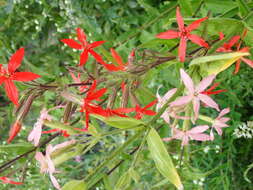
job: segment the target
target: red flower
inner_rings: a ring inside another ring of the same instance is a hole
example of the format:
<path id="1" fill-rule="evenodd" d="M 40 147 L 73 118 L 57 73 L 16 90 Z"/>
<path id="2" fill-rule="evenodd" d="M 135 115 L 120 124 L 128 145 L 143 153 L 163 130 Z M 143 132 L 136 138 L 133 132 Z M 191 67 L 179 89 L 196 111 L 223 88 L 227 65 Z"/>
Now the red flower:
<path id="1" fill-rule="evenodd" d="M 85 34 L 81 28 L 77 28 L 76 31 L 79 43 L 72 39 L 62 39 L 61 41 L 70 47 L 74 49 L 80 50 L 84 50 L 83 51 L 80 55 L 80 59 L 79 66 L 86 64 L 89 54 L 91 54 L 96 60 L 98 62 L 102 64 L 105 64 L 101 56 L 94 51 L 93 48 L 95 48 L 99 46 L 105 42 L 106 41 L 97 41 L 89 44 L 86 39 L 86 35 Z"/>
<path id="2" fill-rule="evenodd" d="M 5 90 L 9 99 L 17 106 L 18 104 L 18 92 L 16 87 L 13 81 L 18 81 L 25 82 L 29 81 L 34 80 L 40 77 L 40 76 L 31 72 L 16 72 L 16 70 L 20 67 L 24 54 L 24 48 L 21 48 L 15 52 L 11 57 L 8 64 L 8 68 L 7 70 L 1 66 L 3 65 L 1 63 L 0 66 L 0 85 L 4 82 Z"/>
<path id="3" fill-rule="evenodd" d="M 157 100 L 155 100 L 153 101 L 144 107 L 142 108 L 138 105 L 136 105 L 135 110 L 136 114 L 135 117 L 136 119 L 140 119 L 144 116 L 142 115 L 147 115 L 151 116 L 156 115 L 156 112 L 151 110 L 146 110 L 151 107 L 157 103 Z"/>
<path id="4" fill-rule="evenodd" d="M 202 38 L 194 34 L 191 34 L 191 33 L 194 29 L 198 28 L 201 22 L 205 21 L 209 17 L 205 17 L 195 21 L 186 27 L 184 26 L 184 22 L 182 17 L 180 13 L 179 7 L 177 7 L 176 13 L 176 17 L 179 29 L 179 31 L 169 30 L 168 31 L 157 34 L 156 37 L 162 39 L 169 39 L 180 38 L 179 50 L 178 51 L 179 58 L 181 62 L 184 62 L 186 54 L 186 52 L 187 40 L 191 40 L 194 43 L 201 46 L 208 48 L 209 46 Z"/>
<path id="5" fill-rule="evenodd" d="M 7 143 L 9 143 L 14 139 L 21 129 L 22 125 L 20 121 L 18 119 L 11 128 L 9 132 L 9 137 L 7 141 Z"/>
<path id="6" fill-rule="evenodd" d="M 20 182 L 18 182 L 10 180 L 9 178 L 4 176 L 5 177 L 0 177 L 0 179 L 3 183 L 7 183 L 16 185 L 20 185 L 24 183 Z"/>
<path id="7" fill-rule="evenodd" d="M 249 47 L 245 47 L 241 49 L 240 50 L 241 42 L 237 44 L 238 40 L 239 42 L 240 36 L 233 36 L 228 43 L 224 43 L 222 47 L 219 48 L 215 51 L 220 52 L 233 52 L 232 47 L 237 43 L 236 47 L 236 51 L 241 52 L 249 52 Z M 243 57 L 238 60 L 237 60 L 235 69 L 234 74 L 238 73 L 240 68 L 240 64 L 242 60 L 244 62 L 248 65 L 252 68 L 253 68 L 253 61 Z M 224 34 L 220 32 L 220 40 L 224 39 Z M 245 29 L 245 31 L 242 36 L 241 41 L 246 35 L 247 31 Z"/>
<path id="8" fill-rule="evenodd" d="M 80 111 L 81 112 L 85 112 L 86 122 L 86 126 L 84 130 L 84 131 L 88 130 L 89 122 L 89 115 L 92 114 L 96 114 L 104 116 L 107 116 L 107 112 L 101 108 L 101 107 L 91 101 L 101 101 L 100 98 L 105 93 L 107 89 L 105 88 L 103 88 L 99 90 L 95 90 L 97 84 L 96 79 L 91 86 L 89 90 L 86 95 L 86 96 L 83 100 L 84 103 Z"/>

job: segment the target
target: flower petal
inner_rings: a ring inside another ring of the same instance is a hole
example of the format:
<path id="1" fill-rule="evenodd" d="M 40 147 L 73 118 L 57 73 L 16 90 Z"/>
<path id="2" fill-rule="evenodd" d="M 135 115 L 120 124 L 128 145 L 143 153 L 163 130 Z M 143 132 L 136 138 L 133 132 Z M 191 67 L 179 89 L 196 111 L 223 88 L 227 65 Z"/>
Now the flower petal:
<path id="1" fill-rule="evenodd" d="M 187 42 L 187 38 L 182 37 L 180 40 L 179 49 L 178 50 L 178 54 L 180 62 L 184 62 L 185 61 L 186 51 Z"/>
<path id="2" fill-rule="evenodd" d="M 184 21 L 182 17 L 180 12 L 180 8 L 178 7 L 177 6 L 176 13 L 176 17 L 178 25 L 180 31 L 183 31 L 184 27 L 185 29 L 184 25 Z"/>
<path id="3" fill-rule="evenodd" d="M 194 43 L 196 44 L 204 47 L 207 48 L 209 47 L 208 43 L 205 42 L 205 40 L 198 36 L 194 34 L 190 34 L 188 37 L 188 39 L 189 39 Z"/>
<path id="4" fill-rule="evenodd" d="M 34 80 L 41 77 L 41 76 L 31 72 L 14 72 L 12 76 L 13 80 L 25 82 L 29 81 Z"/>
<path id="5" fill-rule="evenodd" d="M 200 102 L 199 98 L 198 97 L 194 97 L 193 102 L 193 107 L 194 113 L 195 117 L 194 115 L 194 120 L 197 120 L 199 114 Z"/>
<path id="6" fill-rule="evenodd" d="M 206 20 L 207 18 L 208 20 L 208 17 L 204 17 L 204 18 L 199 19 L 193 22 L 189 25 L 186 27 L 188 31 L 191 31 L 199 27 L 201 23 L 202 22 Z"/>
<path id="7" fill-rule="evenodd" d="M 202 80 L 197 86 L 196 85 L 195 91 L 199 93 L 202 92 L 212 83 L 216 76 L 215 75 L 211 75 L 203 79 Z"/>
<path id="8" fill-rule="evenodd" d="M 175 106 L 181 106 L 189 103 L 193 98 L 192 96 L 183 96 L 181 97 L 180 97 L 176 100 L 170 103 L 170 106 L 174 107 Z"/>
<path id="9" fill-rule="evenodd" d="M 65 43 L 65 44 L 74 49 L 78 49 L 79 50 L 83 49 L 83 46 L 76 42 L 75 40 L 71 39 L 62 39 L 61 42 Z"/>
<path id="10" fill-rule="evenodd" d="M 224 109 L 219 113 L 218 118 L 220 118 L 226 114 L 230 112 L 230 108 L 226 108 Z"/>
<path id="11" fill-rule="evenodd" d="M 106 42 L 104 41 L 97 41 L 95 42 L 94 42 L 90 44 L 90 48 L 94 48 L 99 46 L 104 43 Z"/>
<path id="12" fill-rule="evenodd" d="M 95 58 L 97 62 L 103 65 L 106 64 L 103 60 L 104 59 L 100 56 L 102 55 L 97 54 L 96 52 L 91 49 L 88 50 L 90 54 L 93 54 L 91 55 Z"/>
<path id="13" fill-rule="evenodd" d="M 253 68 L 253 61 L 242 57 L 241 60 L 243 61 L 252 68 Z"/>
<path id="14" fill-rule="evenodd" d="M 8 68 L 9 73 L 11 73 L 15 72 L 15 71 L 20 65 L 24 56 L 25 51 L 24 48 L 21 48 L 17 50 L 11 57 L 9 61 Z"/>
<path id="15" fill-rule="evenodd" d="M 7 79 L 7 80 L 4 81 L 5 90 L 9 99 L 17 106 L 18 106 L 18 92 L 16 87 L 12 80 Z"/>
<path id="16" fill-rule="evenodd" d="M 211 139 L 209 135 L 205 134 L 191 134 L 190 137 L 191 139 L 199 141 L 209 141 Z"/>
<path id="17" fill-rule="evenodd" d="M 188 74 L 182 69 L 180 69 L 180 72 L 181 78 L 185 86 L 188 90 L 190 94 L 194 94 L 195 90 L 194 89 L 194 84 L 192 80 Z"/>
<path id="18" fill-rule="evenodd" d="M 0 179 L 3 183 L 7 183 L 16 185 L 20 185 L 24 183 L 20 182 L 18 182 L 10 180 L 8 177 L 2 176 L 4 177 L 0 177 Z"/>
<path id="19" fill-rule="evenodd" d="M 162 32 L 156 35 L 157 38 L 164 39 L 172 39 L 180 37 L 179 36 L 179 32 L 172 30 L 168 30 L 164 32 Z"/>
<path id="20" fill-rule="evenodd" d="M 53 185 L 56 189 L 60 190 L 61 188 L 58 182 L 54 176 L 50 173 L 50 178 Z"/>
<path id="21" fill-rule="evenodd" d="M 110 49 L 112 56 L 119 66 L 120 66 L 124 67 L 125 65 L 122 60 L 122 59 L 116 51 L 112 48 Z"/>
<path id="22" fill-rule="evenodd" d="M 233 36 L 228 43 L 228 47 L 229 49 L 232 48 L 233 45 L 239 41 L 240 37 L 239 35 L 237 36 Z"/>
<path id="23" fill-rule="evenodd" d="M 86 39 L 86 35 L 85 34 L 81 28 L 77 28 L 76 31 L 78 39 L 83 45 L 86 45 L 87 43 Z"/>
<path id="24" fill-rule="evenodd" d="M 199 94 L 198 96 L 202 102 L 203 102 L 209 107 L 211 107 L 217 110 L 218 111 L 219 111 L 219 107 L 217 103 L 210 97 L 206 95 L 202 94 Z"/>
<path id="25" fill-rule="evenodd" d="M 207 125 L 200 125 L 195 127 L 194 127 L 187 132 L 190 134 L 195 134 L 202 133 L 208 129 L 210 127 Z"/>
<path id="26" fill-rule="evenodd" d="M 80 55 L 80 59 L 79 66 L 85 65 L 88 59 L 88 50 L 84 50 Z"/>

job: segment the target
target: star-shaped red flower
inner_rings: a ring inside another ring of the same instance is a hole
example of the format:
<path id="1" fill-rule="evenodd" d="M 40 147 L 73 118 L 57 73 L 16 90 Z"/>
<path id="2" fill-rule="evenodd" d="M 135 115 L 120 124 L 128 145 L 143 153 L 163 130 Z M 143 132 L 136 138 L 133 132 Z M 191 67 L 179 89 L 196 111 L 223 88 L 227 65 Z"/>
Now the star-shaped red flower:
<path id="1" fill-rule="evenodd" d="M 40 77 L 40 76 L 31 72 L 17 72 L 16 70 L 20 67 L 24 54 L 25 53 L 24 48 L 21 48 L 15 52 L 11 57 L 8 64 L 8 69 L 5 69 L 0 63 L 0 85 L 3 83 L 8 97 L 17 107 L 18 103 L 18 92 L 16 87 L 13 81 L 18 81 L 25 82 L 29 81 L 34 80 Z"/>
<path id="2" fill-rule="evenodd" d="M 83 50 L 81 54 L 80 55 L 80 59 L 79 66 L 86 64 L 89 54 L 91 54 L 96 60 L 98 62 L 101 64 L 105 64 L 101 56 L 94 51 L 93 48 L 95 48 L 99 46 L 105 42 L 106 41 L 97 41 L 92 43 L 88 43 L 87 40 L 87 38 L 85 34 L 81 28 L 77 28 L 76 31 L 79 43 L 72 39 L 62 39 L 61 41 L 70 47 L 74 49 L 81 50 Z"/>
<path id="3" fill-rule="evenodd" d="M 177 30 L 179 31 L 172 30 L 168 30 L 168 31 L 157 34 L 156 37 L 162 39 L 169 39 L 180 38 L 180 42 L 179 46 L 178 55 L 181 63 L 185 61 L 186 51 L 187 41 L 189 40 L 196 44 L 207 48 L 209 47 L 208 43 L 205 42 L 205 40 L 198 36 L 194 34 L 191 34 L 192 31 L 199 27 L 200 23 L 209 18 L 207 17 L 206 17 L 199 19 L 195 21 L 189 25 L 188 26 L 184 26 L 184 21 L 180 13 L 179 7 L 177 7 L 176 13 L 176 17 L 179 29 Z"/>

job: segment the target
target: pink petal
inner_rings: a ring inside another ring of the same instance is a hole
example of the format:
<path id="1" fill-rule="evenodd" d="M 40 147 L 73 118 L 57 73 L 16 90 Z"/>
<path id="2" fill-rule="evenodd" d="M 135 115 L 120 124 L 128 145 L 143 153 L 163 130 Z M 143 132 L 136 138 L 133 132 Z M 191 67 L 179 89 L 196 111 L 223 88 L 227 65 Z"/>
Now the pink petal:
<path id="1" fill-rule="evenodd" d="M 195 117 L 194 115 L 194 120 L 197 120 L 199 114 L 200 102 L 199 98 L 198 97 L 194 97 L 193 102 L 193 107 L 194 113 Z"/>
<path id="2" fill-rule="evenodd" d="M 180 97 L 176 100 L 170 103 L 170 106 L 173 106 L 171 107 L 176 106 L 181 106 L 189 103 L 193 98 L 192 96 L 182 96 L 184 97 Z"/>
<path id="3" fill-rule="evenodd" d="M 187 38 L 183 37 L 181 39 L 180 37 L 180 42 L 178 52 L 178 54 L 180 62 L 184 62 L 185 61 L 186 51 L 187 42 Z"/>
<path id="4" fill-rule="evenodd" d="M 210 135 L 210 140 L 213 141 L 214 140 L 214 136 L 213 131 L 211 128 Z"/>
<path id="5" fill-rule="evenodd" d="M 199 93 L 203 91 L 212 83 L 216 76 L 215 75 L 211 75 L 203 79 L 202 80 L 198 85 L 197 85 L 195 90 L 197 91 L 195 92 L 199 92 Z"/>
<path id="6" fill-rule="evenodd" d="M 226 108 L 224 109 L 219 113 L 218 118 L 220 118 L 226 114 L 230 112 L 230 108 Z"/>
<path id="7" fill-rule="evenodd" d="M 76 141 L 74 140 L 69 140 L 71 141 L 66 141 L 62 143 L 58 144 L 53 147 L 53 151 L 55 151 L 61 149 L 65 147 L 76 143 Z"/>
<path id="8" fill-rule="evenodd" d="M 209 46 L 208 43 L 205 42 L 205 40 L 198 36 L 193 34 L 190 34 L 188 37 L 188 39 L 192 41 L 194 43 L 200 46 L 202 46 L 206 48 L 210 47 Z"/>
<path id="9" fill-rule="evenodd" d="M 214 127 L 217 132 L 221 137 L 222 134 L 222 129 L 218 127 Z"/>
<path id="10" fill-rule="evenodd" d="M 180 69 L 180 72 L 181 78 L 185 86 L 188 90 L 190 94 L 194 94 L 195 90 L 194 89 L 194 84 L 192 80 L 188 74 L 182 69 Z"/>
<path id="11" fill-rule="evenodd" d="M 194 30 L 200 26 L 201 22 L 206 21 L 204 20 L 208 19 L 208 17 L 204 17 L 204 18 L 199 19 L 193 22 L 189 25 L 187 26 L 187 30 L 190 31 Z"/>
<path id="12" fill-rule="evenodd" d="M 200 125 L 198 126 L 197 126 L 189 130 L 187 133 L 191 134 L 195 134 L 202 133 L 208 129 L 210 127 L 206 125 Z"/>
<path id="13" fill-rule="evenodd" d="M 170 90 L 162 97 L 162 100 L 166 101 L 170 99 L 175 93 L 177 90 L 177 88 L 174 88 Z"/>
<path id="14" fill-rule="evenodd" d="M 222 117 L 218 119 L 220 122 L 225 123 L 229 121 L 231 119 L 227 117 Z"/>
<path id="15" fill-rule="evenodd" d="M 210 140 L 210 136 L 206 134 L 191 134 L 190 137 L 191 139 L 199 141 L 209 141 Z"/>
<path id="16" fill-rule="evenodd" d="M 157 38 L 164 39 L 172 39 L 180 37 L 179 36 L 179 32 L 172 30 L 167 30 L 169 31 L 162 32 L 156 35 Z"/>
<path id="17" fill-rule="evenodd" d="M 177 6 L 176 13 L 176 17 L 178 25 L 180 31 L 183 31 L 185 27 L 184 26 L 184 21 L 182 17 L 180 12 L 180 8 L 178 7 Z"/>
<path id="18" fill-rule="evenodd" d="M 184 137 L 183 135 L 181 146 L 184 146 L 188 144 L 189 142 L 189 137 L 185 135 Z"/>
<path id="19" fill-rule="evenodd" d="M 217 110 L 218 111 L 219 111 L 219 107 L 217 103 L 210 97 L 208 95 L 200 94 L 198 96 L 202 102 L 203 102 L 209 107 L 211 107 Z"/>
<path id="20" fill-rule="evenodd" d="M 60 190 L 61 188 L 58 182 L 54 176 L 50 173 L 50 178 L 53 185 L 56 189 Z"/>

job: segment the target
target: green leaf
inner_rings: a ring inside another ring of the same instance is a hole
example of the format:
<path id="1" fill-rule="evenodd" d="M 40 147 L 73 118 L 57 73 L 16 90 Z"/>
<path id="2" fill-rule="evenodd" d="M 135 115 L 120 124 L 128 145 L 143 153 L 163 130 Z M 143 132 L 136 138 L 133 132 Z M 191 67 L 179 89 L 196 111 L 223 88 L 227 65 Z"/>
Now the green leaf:
<path id="1" fill-rule="evenodd" d="M 66 130 L 68 134 L 73 135 L 82 133 L 81 132 L 76 130 L 71 126 L 67 125 L 57 121 L 50 121 L 46 120 L 45 122 L 44 120 L 44 125 L 45 125 L 51 128 L 56 129 Z"/>
<path id="2" fill-rule="evenodd" d="M 245 0 L 237 0 L 237 5 L 238 3 L 239 10 L 241 17 L 245 17 L 246 16 L 250 13 L 250 9 L 244 1 Z"/>
<path id="3" fill-rule="evenodd" d="M 137 0 L 138 3 L 145 9 L 148 14 L 153 15 L 159 15 L 159 13 L 157 9 L 156 9 L 152 6 L 147 3 L 146 0 Z"/>
<path id="4" fill-rule="evenodd" d="M 242 52 L 236 52 L 234 53 L 229 53 L 217 55 L 207 56 L 200 57 L 195 59 L 191 61 L 190 66 L 197 66 L 200 68 L 200 72 L 204 78 L 205 75 L 206 76 L 214 74 L 216 75 L 225 70 L 229 67 L 235 62 L 239 59 L 244 56 L 248 56 L 249 54 L 250 53 Z"/>
<path id="5" fill-rule="evenodd" d="M 179 189 L 182 190 L 183 188 L 180 178 L 175 168 L 171 158 L 167 151 L 165 146 L 156 130 L 152 128 L 149 133 L 147 139 L 149 150 L 159 172 L 166 178 L 174 185 Z"/>
<path id="6" fill-rule="evenodd" d="M 83 182 L 85 181 L 79 180 L 73 180 L 71 181 L 70 181 L 63 186 L 62 189 L 63 190 L 87 190 L 87 187 L 85 183 Z"/>
<path id="7" fill-rule="evenodd" d="M 96 115 L 91 115 L 94 117 L 106 123 L 106 124 L 116 128 L 122 129 L 126 129 L 135 127 L 140 126 L 141 129 L 141 126 L 145 125 L 145 123 L 143 121 L 132 118 L 113 117 L 110 117 L 106 118 L 102 116 Z"/>

